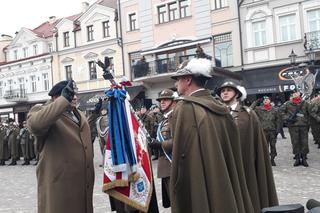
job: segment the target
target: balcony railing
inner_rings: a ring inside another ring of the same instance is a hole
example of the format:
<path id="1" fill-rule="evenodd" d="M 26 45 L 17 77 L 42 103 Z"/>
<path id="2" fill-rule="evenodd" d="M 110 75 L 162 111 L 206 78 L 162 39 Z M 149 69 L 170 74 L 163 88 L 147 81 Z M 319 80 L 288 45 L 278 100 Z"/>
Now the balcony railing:
<path id="1" fill-rule="evenodd" d="M 134 65 L 132 66 L 133 76 L 134 79 L 144 77 L 151 76 L 155 76 L 160 74 L 171 73 L 176 71 L 181 62 L 185 60 L 186 59 L 194 57 L 194 55 L 189 55 L 191 56 L 180 56 L 178 60 L 176 57 L 162 59 L 154 60 L 156 61 L 146 62 L 139 61 Z"/>
<path id="2" fill-rule="evenodd" d="M 14 102 L 24 102 L 28 100 L 28 98 L 26 94 L 26 90 L 24 89 L 12 89 L 14 90 L 9 90 L 5 91 L 4 95 L 3 97 L 9 101 Z"/>
<path id="3" fill-rule="evenodd" d="M 313 32 L 305 33 L 305 41 L 304 46 L 306 50 L 314 49 L 312 50 L 319 49 L 320 47 L 320 31 L 311 31 Z"/>

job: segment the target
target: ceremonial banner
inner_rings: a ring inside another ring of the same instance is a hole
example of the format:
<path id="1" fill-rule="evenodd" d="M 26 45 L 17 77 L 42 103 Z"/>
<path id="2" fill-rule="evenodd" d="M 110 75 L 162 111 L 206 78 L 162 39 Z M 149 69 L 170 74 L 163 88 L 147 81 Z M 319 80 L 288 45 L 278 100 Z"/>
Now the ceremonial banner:
<path id="1" fill-rule="evenodd" d="M 148 210 L 152 192 L 152 182 L 153 180 L 147 145 L 147 138 L 146 133 L 142 126 L 140 125 L 126 96 L 126 91 L 118 88 L 114 88 L 106 92 L 106 94 L 109 99 L 109 111 L 108 115 L 109 131 L 107 138 L 106 148 L 104 160 L 104 180 L 103 191 L 116 199 L 121 201 L 143 212 L 147 212 Z"/>

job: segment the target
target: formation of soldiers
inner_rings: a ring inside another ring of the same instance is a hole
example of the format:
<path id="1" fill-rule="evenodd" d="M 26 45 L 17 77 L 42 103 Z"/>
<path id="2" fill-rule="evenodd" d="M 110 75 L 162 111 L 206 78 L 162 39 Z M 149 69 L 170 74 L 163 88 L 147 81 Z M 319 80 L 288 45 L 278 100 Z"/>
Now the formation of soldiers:
<path id="1" fill-rule="evenodd" d="M 33 135 L 29 131 L 26 126 L 26 121 L 23 122 L 21 130 L 18 125 L 14 121 L 12 118 L 9 118 L 7 122 L 0 123 L 0 166 L 8 165 L 10 166 L 17 165 L 17 161 L 19 161 L 22 157 L 24 161 L 21 165 L 30 165 L 30 160 L 35 160 L 35 166 L 38 160 L 38 155 L 36 147 L 36 142 Z"/>

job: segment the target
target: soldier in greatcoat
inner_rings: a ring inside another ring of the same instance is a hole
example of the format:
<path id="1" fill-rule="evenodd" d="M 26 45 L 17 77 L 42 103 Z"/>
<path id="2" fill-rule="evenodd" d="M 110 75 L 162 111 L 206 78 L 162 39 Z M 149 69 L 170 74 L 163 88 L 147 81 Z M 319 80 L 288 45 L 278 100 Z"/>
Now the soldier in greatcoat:
<path id="1" fill-rule="evenodd" d="M 229 212 L 246 213 L 254 212 L 246 183 L 242 160 L 238 129 L 226 106 L 212 97 L 209 90 L 204 89 L 207 80 L 211 78 L 210 74 L 212 66 L 210 60 L 201 58 L 198 59 L 194 58 L 181 64 L 177 72 L 173 74 L 172 78 L 176 80 L 175 87 L 176 85 L 180 97 L 172 116 L 172 129 L 173 135 L 172 168 L 170 180 L 170 195 L 172 210 L 173 213 L 181 212 L 193 212 L 210 213 L 214 212 L 225 213 Z"/>
<path id="2" fill-rule="evenodd" d="M 160 103 L 161 111 L 163 114 L 163 120 L 159 124 L 157 132 L 157 136 L 155 140 L 154 140 L 149 144 L 151 148 L 157 150 L 159 154 L 158 164 L 158 168 L 157 170 L 158 174 L 158 178 L 161 178 L 162 192 L 162 202 L 164 207 L 166 208 L 170 207 L 170 192 L 169 188 L 170 182 L 171 161 L 172 143 L 172 135 L 170 122 L 172 115 L 172 113 L 176 103 L 174 99 L 175 99 L 175 92 L 169 89 L 164 89 L 159 95 L 157 99 Z"/>
<path id="3" fill-rule="evenodd" d="M 318 95 L 311 100 L 311 102 L 309 106 L 310 122 L 310 123 L 313 135 L 314 141 L 315 139 L 315 144 L 318 144 L 318 148 L 320 149 L 320 96 Z"/>
<path id="4" fill-rule="evenodd" d="M 301 94 L 298 90 L 294 90 L 291 99 L 286 102 L 280 107 L 280 111 L 283 117 L 283 120 L 286 121 L 291 139 L 292 147 L 295 160 L 294 166 L 304 165 L 302 166 L 308 167 L 307 159 L 307 155 L 309 152 L 308 140 L 309 122 L 309 111 L 308 113 L 309 103 L 301 99 Z"/>
<path id="5" fill-rule="evenodd" d="M 255 111 L 260 120 L 266 139 L 270 148 L 270 152 L 271 162 L 272 166 L 276 166 L 275 160 L 274 160 L 277 155 L 276 144 L 277 131 L 279 128 L 280 122 L 279 118 L 280 116 L 278 112 L 275 107 L 271 105 L 271 101 L 269 97 L 268 96 L 264 96 L 263 98 L 262 105 L 258 107 L 255 108 Z"/>
<path id="6" fill-rule="evenodd" d="M 36 137 L 38 150 L 40 154 L 37 169 L 38 197 L 38 213 L 93 213 L 93 206 L 92 202 L 94 179 L 93 150 L 89 123 L 95 122 L 98 115 L 94 113 L 88 120 L 84 114 L 76 108 L 77 98 L 74 89 L 73 81 L 62 81 L 53 86 L 49 93 L 52 99 L 44 105 L 36 105 L 29 111 L 27 118 L 27 126 L 31 133 Z"/>
<path id="7" fill-rule="evenodd" d="M 260 213 L 262 208 L 278 205 L 278 201 L 277 196 L 272 169 L 270 164 L 268 148 L 264 134 L 258 118 L 255 112 L 250 108 L 243 105 L 242 103 L 246 98 L 246 92 L 245 88 L 231 81 L 226 81 L 218 88 L 217 93 L 228 107 L 232 116 L 236 123 L 240 133 L 241 148 L 245 174 L 249 192 L 255 212 Z"/>

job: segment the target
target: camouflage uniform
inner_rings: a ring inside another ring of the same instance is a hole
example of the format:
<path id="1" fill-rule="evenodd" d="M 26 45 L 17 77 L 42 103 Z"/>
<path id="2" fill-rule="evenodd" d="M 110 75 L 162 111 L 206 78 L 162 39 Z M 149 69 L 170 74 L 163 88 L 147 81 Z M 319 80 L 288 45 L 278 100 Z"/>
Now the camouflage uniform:
<path id="1" fill-rule="evenodd" d="M 289 129 L 289 133 L 291 138 L 293 153 L 295 156 L 296 161 L 293 166 L 297 166 L 302 163 L 304 166 L 308 166 L 306 162 L 306 157 L 309 152 L 308 141 L 309 119 L 308 107 L 308 103 L 304 101 L 298 104 L 293 102 L 291 99 L 283 104 L 280 108 L 283 118 L 283 120 L 287 122 L 287 125 Z"/>
<path id="2" fill-rule="evenodd" d="M 16 161 L 19 160 L 20 156 L 19 155 L 19 146 L 18 142 L 17 137 L 19 133 L 19 128 L 16 127 L 12 125 L 10 125 L 7 130 L 6 134 L 6 138 L 5 138 L 8 142 L 9 147 L 11 155 L 11 159 L 12 159 L 11 163 L 8 165 L 16 165 Z"/>
<path id="3" fill-rule="evenodd" d="M 140 114 L 139 117 L 141 121 L 144 125 L 145 129 L 146 129 L 150 136 L 154 134 L 153 132 L 154 130 L 154 119 L 147 113 L 143 113 L 145 114 Z"/>
<path id="4" fill-rule="evenodd" d="M 5 140 L 6 131 L 6 127 L 1 125 L 0 130 L 0 165 L 5 165 L 5 162 L 9 157 L 10 156 L 8 147 L 7 140 Z"/>
<path id="5" fill-rule="evenodd" d="M 274 159 L 276 155 L 277 157 L 276 144 L 276 139 L 277 131 L 279 123 L 279 115 L 277 111 L 274 107 L 272 107 L 268 110 L 263 107 L 265 106 L 260 106 L 255 108 L 255 111 L 259 119 L 263 129 L 267 141 L 270 147 L 270 153 L 271 159 Z"/>
<path id="6" fill-rule="evenodd" d="M 21 129 L 19 134 L 17 138 L 19 141 L 20 139 L 20 144 L 24 159 L 25 162 L 21 165 L 28 165 L 30 164 L 30 160 L 34 158 L 33 145 L 33 140 L 32 136 L 29 131 L 26 127 L 25 127 Z"/>
<path id="7" fill-rule="evenodd" d="M 317 99 L 312 100 L 309 106 L 310 123 L 314 139 L 315 139 L 316 144 L 318 144 L 318 148 L 320 148 L 320 98 L 315 98 Z"/>

